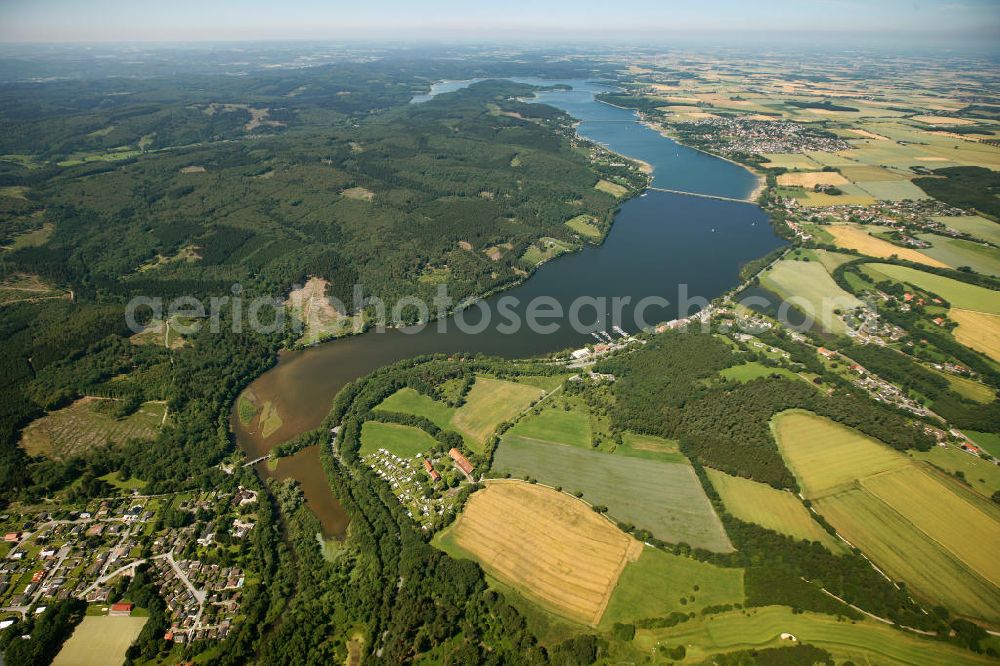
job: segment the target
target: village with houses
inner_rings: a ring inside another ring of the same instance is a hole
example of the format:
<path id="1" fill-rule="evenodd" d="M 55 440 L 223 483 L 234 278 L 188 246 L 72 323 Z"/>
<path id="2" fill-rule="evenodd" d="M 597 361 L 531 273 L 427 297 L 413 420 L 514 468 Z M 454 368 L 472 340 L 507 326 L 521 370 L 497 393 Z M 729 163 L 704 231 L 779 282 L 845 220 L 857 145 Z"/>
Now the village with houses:
<path id="1" fill-rule="evenodd" d="M 225 638 L 238 616 L 248 574 L 240 565 L 249 549 L 249 537 L 256 524 L 257 492 L 240 486 L 234 492 L 224 491 L 148 496 L 134 493 L 90 500 L 80 507 L 59 506 L 58 512 L 25 510 L 0 515 L 0 528 L 5 536 L 0 546 L 0 628 L 6 628 L 30 612 L 43 613 L 50 602 L 74 598 L 88 602 L 88 614 L 120 617 L 143 611 L 122 595 L 140 566 L 149 572 L 168 612 L 170 627 L 164 638 L 176 643 Z"/>

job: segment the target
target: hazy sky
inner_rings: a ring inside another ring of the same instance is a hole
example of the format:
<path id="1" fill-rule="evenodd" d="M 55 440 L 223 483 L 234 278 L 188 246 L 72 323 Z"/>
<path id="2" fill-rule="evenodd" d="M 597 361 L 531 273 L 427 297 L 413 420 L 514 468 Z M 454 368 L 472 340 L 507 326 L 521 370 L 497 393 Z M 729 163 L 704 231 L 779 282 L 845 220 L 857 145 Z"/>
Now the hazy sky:
<path id="1" fill-rule="evenodd" d="M 739 35 L 789 32 L 801 37 L 803 32 L 846 33 L 960 42 L 964 39 L 1000 41 L 1000 0 L 501 0 L 349 0 L 0 0 L 0 42 L 261 40 L 374 38 L 378 37 L 481 40 L 541 39 L 564 40 L 597 38 L 651 40 L 686 34 Z"/>

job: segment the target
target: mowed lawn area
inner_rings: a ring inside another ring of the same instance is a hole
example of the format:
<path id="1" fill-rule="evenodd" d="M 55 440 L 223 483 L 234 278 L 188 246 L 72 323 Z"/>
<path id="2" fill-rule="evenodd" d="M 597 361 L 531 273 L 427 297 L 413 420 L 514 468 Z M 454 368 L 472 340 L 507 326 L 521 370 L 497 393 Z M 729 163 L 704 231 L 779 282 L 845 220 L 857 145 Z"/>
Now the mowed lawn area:
<path id="1" fill-rule="evenodd" d="M 986 499 L 943 474 L 850 429 L 813 414 L 788 411 L 775 418 L 774 427 L 781 452 L 814 506 L 849 542 L 858 547 L 894 579 L 905 581 L 913 594 L 932 604 L 943 604 L 956 613 L 1000 626 L 1000 562 L 994 555 L 1000 551 L 1000 510 Z"/>
<path id="2" fill-rule="evenodd" d="M 620 522 L 629 523 L 647 530 L 660 539 L 673 543 L 683 542 L 717 552 L 730 552 L 732 547 L 693 470 L 687 462 L 667 462 L 650 458 L 612 454 L 534 439 L 530 439 L 507 433 L 495 453 L 493 467 L 496 474 L 509 474 L 517 478 L 528 476 L 551 486 L 561 486 L 566 492 L 583 492 L 583 499 L 592 504 L 606 506 L 610 517 Z"/>
<path id="3" fill-rule="evenodd" d="M 600 622 L 622 571 L 628 563 L 639 558 L 644 546 L 578 500 L 549 488 L 516 481 L 493 481 L 487 483 L 486 489 L 473 494 L 454 524 L 435 537 L 434 544 L 454 557 L 467 557 L 477 560 L 488 574 L 511 586 L 546 610 L 585 624 L 596 625 Z"/>
<path id="4" fill-rule="evenodd" d="M 132 439 L 152 440 L 159 431 L 167 408 L 165 402 L 144 402 L 135 413 L 119 419 L 101 410 L 109 400 L 101 398 L 86 397 L 77 400 L 67 407 L 54 411 L 30 423 L 22 432 L 21 444 L 31 456 L 42 455 L 56 459 L 85 454 L 95 448 L 107 445 L 120 445 Z"/>
<path id="5" fill-rule="evenodd" d="M 615 622 L 628 623 L 643 619 L 669 616 L 673 612 L 697 612 L 707 606 L 744 603 L 743 568 L 724 568 L 690 558 L 675 555 L 646 546 L 637 562 L 626 564 L 601 623 L 601 630 L 610 630 Z"/>
<path id="6" fill-rule="evenodd" d="M 387 398 L 374 409 L 378 411 L 386 411 L 402 413 L 425 417 L 440 428 L 445 429 L 451 428 L 450 424 L 456 410 L 444 403 L 422 394 L 414 389 L 407 387 L 398 391 Z"/>
<path id="7" fill-rule="evenodd" d="M 574 446 L 590 448 L 591 442 L 591 434 L 590 415 L 585 411 L 578 409 L 565 410 L 561 408 L 544 408 L 539 414 L 528 414 L 517 422 L 514 427 L 507 431 L 509 435 L 514 435 L 529 439 L 539 439 Z"/>
<path id="8" fill-rule="evenodd" d="M 368 455 L 382 448 L 402 458 L 411 458 L 424 453 L 438 445 L 437 441 L 422 429 L 410 426 L 392 423 L 385 423 L 374 421 L 366 421 L 362 427 L 360 454 Z"/>
<path id="9" fill-rule="evenodd" d="M 817 261 L 802 261 L 780 260 L 761 277 L 761 286 L 774 292 L 785 299 L 793 299 L 792 304 L 807 314 L 826 330 L 836 333 L 846 333 L 846 326 L 836 315 L 834 311 L 838 309 L 844 310 L 861 306 L 861 301 L 838 286 L 824 267 Z"/>
<path id="10" fill-rule="evenodd" d="M 687 663 L 699 663 L 716 653 L 789 646 L 789 641 L 780 639 L 781 633 L 791 633 L 801 642 L 828 650 L 841 663 L 848 660 L 861 664 L 982 664 L 996 663 L 991 658 L 936 640 L 921 638 L 873 620 L 845 621 L 833 616 L 809 612 L 793 612 L 792 608 L 781 606 L 768 606 L 698 617 L 670 628 L 637 630 L 636 646 L 648 654 L 658 644 L 674 647 L 681 644 L 687 647 Z"/>
<path id="11" fill-rule="evenodd" d="M 710 468 L 705 468 L 711 483 L 720 496 L 728 512 L 740 520 L 757 524 L 777 532 L 808 541 L 818 541 L 834 552 L 842 552 L 845 546 L 821 527 L 798 497 L 789 492 L 778 490 L 766 484 L 730 475 Z"/>
<path id="12" fill-rule="evenodd" d="M 476 445 L 476 450 L 481 451 L 487 439 L 500 424 L 512 419 L 526 409 L 545 393 L 542 389 L 528 385 L 480 376 L 478 377 L 467 395 L 465 404 L 456 411 L 450 423 L 460 432 L 468 436 Z"/>
<path id="13" fill-rule="evenodd" d="M 52 662 L 52 666 L 105 666 L 109 664 L 120 664 L 124 662 L 127 649 L 140 633 L 148 618 L 144 617 L 135 617 L 85 616 L 64 644 L 60 651 Z"/>

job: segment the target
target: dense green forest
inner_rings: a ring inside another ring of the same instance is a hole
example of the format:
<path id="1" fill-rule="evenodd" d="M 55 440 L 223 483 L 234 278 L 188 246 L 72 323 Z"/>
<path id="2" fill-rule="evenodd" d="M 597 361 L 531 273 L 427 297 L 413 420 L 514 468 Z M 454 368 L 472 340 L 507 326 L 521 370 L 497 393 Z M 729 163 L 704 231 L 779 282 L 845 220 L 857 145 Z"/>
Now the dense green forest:
<path id="1" fill-rule="evenodd" d="M 995 218 L 1000 217 L 1000 174 L 987 168 L 979 167 L 948 167 L 933 170 L 933 176 L 916 178 L 913 182 L 930 195 L 935 198 L 957 207 L 978 211 Z"/>
<path id="2" fill-rule="evenodd" d="M 407 294 L 430 298 L 437 287 L 433 275 L 445 272 L 455 301 L 516 283 L 534 267 L 520 259 L 528 245 L 544 235 L 577 247 L 580 242 L 562 222 L 584 212 L 609 225 L 617 200 L 593 187 L 600 176 L 637 188 L 646 181 L 635 169 L 590 164 L 588 147 L 575 138 L 570 117 L 550 107 L 519 101 L 532 93 L 529 86 L 490 80 L 420 105 L 407 103 L 437 75 L 474 76 L 490 73 L 480 62 L 451 66 L 438 63 L 417 74 L 417 65 L 374 63 L 255 74 L 241 79 L 200 73 L 173 78 L 104 78 L 0 85 L 1 160 L 3 233 L 11 248 L 0 254 L 0 279 L 36 276 L 64 300 L 11 299 L 0 311 L 0 328 L 7 343 L 0 357 L 0 485 L 6 497 L 39 496 L 65 486 L 85 468 L 95 474 L 127 462 L 156 489 L 196 483 L 233 447 L 222 429 L 227 408 L 238 389 L 268 366 L 287 334 L 225 333 L 233 320 L 229 305 L 222 308 L 222 333 L 193 335 L 182 349 L 132 345 L 122 309 L 130 297 L 228 297 L 237 283 L 245 296 L 282 297 L 313 274 L 329 280 L 328 294 L 354 309 L 354 286 L 389 302 Z M 116 397 L 136 406 L 143 400 L 168 400 L 172 420 L 157 441 L 68 460 L 29 460 L 16 444 L 18 429 L 47 410 L 62 407 L 81 395 Z M 580 75 L 572 66 L 535 64 L 530 74 Z M 151 446 L 161 454 L 155 465 L 141 452 Z"/>

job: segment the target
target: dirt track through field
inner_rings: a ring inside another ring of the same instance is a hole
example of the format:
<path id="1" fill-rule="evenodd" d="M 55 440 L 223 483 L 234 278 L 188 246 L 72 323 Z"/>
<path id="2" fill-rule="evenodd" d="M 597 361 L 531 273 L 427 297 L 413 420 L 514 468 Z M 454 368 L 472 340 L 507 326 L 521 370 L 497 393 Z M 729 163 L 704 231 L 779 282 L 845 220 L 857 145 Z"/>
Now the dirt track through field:
<path id="1" fill-rule="evenodd" d="M 642 544 L 624 533 L 580 501 L 550 488 L 513 481 L 490 481 L 486 489 L 473 494 L 453 528 L 455 543 L 479 560 L 488 572 L 550 608 L 575 620 L 595 625 L 600 621 L 622 570 L 628 562 L 636 560 L 642 551 Z"/>

